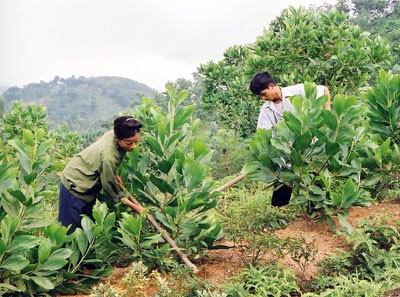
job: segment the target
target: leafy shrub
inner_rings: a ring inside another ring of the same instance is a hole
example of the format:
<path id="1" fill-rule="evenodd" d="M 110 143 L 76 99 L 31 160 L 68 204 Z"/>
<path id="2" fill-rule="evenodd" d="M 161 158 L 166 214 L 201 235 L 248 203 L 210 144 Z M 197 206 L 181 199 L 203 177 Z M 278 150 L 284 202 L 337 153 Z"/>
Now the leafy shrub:
<path id="1" fill-rule="evenodd" d="M 367 148 L 366 153 L 366 158 L 363 165 L 367 174 L 366 184 L 372 181 L 379 181 L 377 185 L 372 189 L 374 195 L 378 195 L 379 200 L 384 198 L 390 189 L 399 188 L 399 156 L 400 154 L 398 146 L 400 142 L 400 134 L 399 130 L 400 120 L 400 95 L 399 91 L 400 83 L 400 75 L 392 75 L 381 70 L 377 78 L 377 84 L 369 89 L 362 97 L 368 105 L 367 116 L 372 132 L 376 134 L 375 141 L 379 145 L 377 149 Z"/>
<path id="2" fill-rule="evenodd" d="M 225 129 L 218 129 L 214 130 L 210 130 L 205 136 L 208 140 L 210 148 L 214 153 L 210 165 L 212 169 L 212 174 L 215 179 L 220 180 L 227 176 L 237 175 L 241 170 L 245 163 L 251 160 L 251 153 L 248 146 L 248 139 L 236 137 L 233 131 Z"/>
<path id="3" fill-rule="evenodd" d="M 345 220 L 347 213 L 346 209 L 353 205 L 368 206 L 372 200 L 369 193 L 361 183 L 363 152 L 372 143 L 368 139 L 365 128 L 354 125 L 364 111 L 362 107 L 356 103 L 356 97 L 336 96 L 332 104 L 332 111 L 323 109 L 327 100 L 326 95 L 316 99 L 316 87 L 311 84 L 305 84 L 306 97 L 294 97 L 292 101 L 296 114 L 284 112 L 284 120 L 276 124 L 273 130 L 258 129 L 255 139 L 249 142 L 256 161 L 246 164 L 245 169 L 253 179 L 264 182 L 269 186 L 283 184 L 293 188 L 292 202 L 301 205 L 316 214 L 323 212 L 321 218 L 326 219 L 333 225 L 335 223 L 331 216 L 338 216 L 341 224 L 350 232 L 352 228 Z"/>
<path id="4" fill-rule="evenodd" d="M 226 209 L 224 209 L 222 219 L 226 239 L 233 242 L 235 249 L 240 255 L 245 264 L 249 262 L 253 265 L 266 262 L 271 263 L 289 253 L 291 246 L 295 244 L 295 240 L 289 239 L 281 239 L 273 233 L 274 230 L 286 227 L 287 223 L 295 218 L 296 214 L 292 209 L 284 208 L 279 209 L 271 206 L 265 196 L 264 189 L 260 188 L 258 193 L 250 194 L 242 187 L 232 189 L 224 196 L 223 200 L 228 200 Z M 251 186 L 255 185 L 254 181 Z"/>
<path id="5" fill-rule="evenodd" d="M 400 264 L 400 248 L 399 244 L 400 236 L 399 230 L 389 225 L 385 225 L 383 221 L 363 221 L 351 236 L 347 236 L 347 240 L 352 246 L 351 251 L 342 251 L 337 255 L 329 257 L 320 263 L 322 270 L 322 275 L 317 278 L 314 291 L 323 292 L 327 291 L 325 296 L 380 296 L 377 292 L 386 291 L 398 287 L 400 276 L 398 268 Z M 361 287 L 369 289 L 367 290 L 360 290 Z M 338 295 L 341 291 L 343 295 Z"/>
<path id="6" fill-rule="evenodd" d="M 311 292 L 301 295 L 305 297 L 321 296 L 328 297 L 368 297 L 383 296 L 383 294 L 386 290 L 384 284 L 380 282 L 373 282 L 359 279 L 357 275 L 341 275 L 330 280 L 330 286 L 333 286 L 333 288 L 328 288 L 322 292 L 314 293 Z"/>
<path id="7" fill-rule="evenodd" d="M 380 136 L 381 143 L 390 137 L 395 145 L 400 143 L 400 91 L 399 93 L 400 85 L 400 75 L 394 75 L 390 72 L 388 73 L 383 70 L 381 70 L 378 75 L 376 85 L 370 88 L 363 96 L 364 99 L 369 106 L 367 113 L 369 123 L 370 121 L 371 130 L 375 133 Z"/>
<path id="8" fill-rule="evenodd" d="M 94 215 L 97 220 L 95 224 L 86 217 L 83 221 L 83 229 L 78 229 L 71 235 L 67 235 L 67 228 L 63 227 L 56 223 L 52 223 L 52 216 L 48 214 L 49 210 L 46 205 L 47 200 L 55 195 L 55 191 L 49 187 L 47 176 L 52 173 L 52 163 L 54 156 L 51 152 L 55 140 L 49 137 L 46 125 L 43 121 L 45 115 L 43 108 L 28 106 L 26 110 L 15 104 L 10 116 L 5 116 L 7 122 L 3 127 L 7 132 L 7 138 L 5 149 L 0 155 L 0 187 L 1 191 L 0 208 L 1 229 L 0 238 L 0 294 L 11 294 L 15 296 L 37 295 L 58 292 L 68 293 L 81 292 L 88 292 L 88 288 L 102 276 L 109 274 L 111 270 L 109 266 L 102 265 L 113 253 L 107 252 L 103 254 L 99 246 L 104 246 L 105 240 L 110 250 L 112 245 L 109 241 L 112 236 L 110 225 L 114 226 L 113 215 L 107 215 L 107 209 L 95 207 Z M 79 275 L 82 263 L 96 263 L 102 266 L 90 277 Z M 76 279 L 81 278 L 79 282 L 69 283 L 68 280 Z M 9 129 L 12 122 L 15 126 L 18 130 Z M 27 123 L 34 125 L 26 128 Z"/>
<path id="9" fill-rule="evenodd" d="M 239 276 L 237 280 L 231 280 L 225 287 L 224 292 L 233 297 L 260 296 L 300 296 L 300 290 L 297 286 L 293 272 L 285 268 L 281 269 L 274 266 L 254 266 L 250 265 L 248 269 L 244 270 Z"/>
<path id="10" fill-rule="evenodd" d="M 168 85 L 167 90 L 170 97 L 168 107 L 168 112 L 164 113 L 148 99 L 144 99 L 143 104 L 137 108 L 135 117 L 142 121 L 146 128 L 140 133 L 145 140 L 141 142 L 140 149 L 129 155 L 129 160 L 123 165 L 121 176 L 128 180 L 127 187 L 149 210 L 176 242 L 181 247 L 189 254 L 199 255 L 201 251 L 212 246 L 215 241 L 221 237 L 221 228 L 219 222 L 206 212 L 216 206 L 218 193 L 213 191 L 214 182 L 209 176 L 210 169 L 207 165 L 211 157 L 211 153 L 203 142 L 195 137 L 195 133 L 199 127 L 199 121 L 191 121 L 194 105 L 181 106 L 187 96 L 186 90 L 176 94 L 176 89 Z"/>

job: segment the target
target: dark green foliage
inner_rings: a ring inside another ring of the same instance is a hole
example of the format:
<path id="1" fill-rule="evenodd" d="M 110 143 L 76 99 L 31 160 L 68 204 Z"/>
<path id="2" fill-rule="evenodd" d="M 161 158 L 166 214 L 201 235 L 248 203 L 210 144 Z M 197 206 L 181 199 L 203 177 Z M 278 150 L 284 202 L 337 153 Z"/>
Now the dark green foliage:
<path id="1" fill-rule="evenodd" d="M 214 116 L 219 123 L 235 132 L 235 137 L 240 136 L 247 136 L 253 133 L 256 123 L 259 103 L 249 100 L 248 84 L 248 80 L 244 75 L 246 62 L 249 55 L 249 48 L 242 46 L 232 46 L 225 51 L 224 55 L 224 59 L 218 62 L 211 62 L 200 66 L 199 73 L 203 76 L 202 83 L 204 87 L 204 92 L 202 98 L 202 107 Z"/>
<path id="2" fill-rule="evenodd" d="M 233 46 L 224 53 L 224 59 L 218 62 L 210 62 L 200 67 L 199 73 L 204 76 L 203 81 L 205 92 L 202 98 L 203 102 L 224 126 L 232 129 L 240 135 L 247 136 L 254 133 L 257 121 L 257 117 L 261 103 L 248 91 L 249 80 L 258 72 L 268 70 L 275 79 L 278 85 L 284 86 L 308 81 L 328 86 L 333 95 L 341 93 L 353 94 L 358 92 L 359 88 L 366 86 L 376 71 L 382 67 L 388 67 L 392 58 L 388 42 L 381 38 L 372 39 L 367 34 L 363 34 L 359 27 L 352 25 L 347 19 L 345 13 L 341 14 L 336 11 L 323 12 L 291 7 L 281 13 L 254 43 L 244 46 Z"/>
<path id="3" fill-rule="evenodd" d="M 45 295 L 55 291 L 66 293 L 81 292 L 88 292 L 91 285 L 97 282 L 99 278 L 111 272 L 109 263 L 116 247 L 111 243 L 112 234 L 111 229 L 115 224 L 115 215 L 107 213 L 107 209 L 100 207 L 94 209 L 95 224 L 86 218 L 83 222 L 83 230 L 79 229 L 68 237 L 66 228 L 52 222 L 54 214 L 50 211 L 58 192 L 58 182 L 54 188 L 54 169 L 59 168 L 53 164 L 57 156 L 69 157 L 73 150 L 66 147 L 79 139 L 73 134 L 61 135 L 56 132 L 49 133 L 46 119 L 46 113 L 42 106 L 28 105 L 25 109 L 21 103 L 14 103 L 10 114 L 6 114 L 1 126 L 5 143 L 0 156 L 0 218 L 1 222 L 0 241 L 0 294 L 10 294 L 14 296 L 35 296 L 41 294 Z M 94 274 L 89 277 L 79 276 L 81 267 L 82 263 L 98 263 L 99 267 Z M 73 284 L 65 282 L 70 279 L 76 279 L 80 279 Z M 56 146 L 54 144 L 56 139 L 63 142 Z M 50 138 L 50 134 L 56 138 Z"/>
<path id="4" fill-rule="evenodd" d="M 279 17 L 270 24 L 270 29 L 265 31 L 262 37 L 257 40 L 252 49 L 253 56 L 249 60 L 249 73 L 254 73 L 254 69 L 268 69 L 274 76 L 279 84 L 288 85 L 306 81 L 305 80 L 328 86 L 332 94 L 355 92 L 369 81 L 375 70 L 382 66 L 387 66 L 390 60 L 390 49 L 386 41 L 381 39 L 374 40 L 363 34 L 359 28 L 350 24 L 345 15 L 334 11 L 323 13 L 302 8 L 296 9 L 291 7 L 284 10 Z"/>
<path id="5" fill-rule="evenodd" d="M 393 62 L 390 68 L 396 73 L 400 72 L 400 46 L 399 48 L 400 40 L 400 2 L 396 0 L 373 0 L 369 1 L 359 0 L 354 0 L 348 1 L 340 0 L 334 7 L 341 11 L 344 11 L 347 15 L 350 22 L 359 26 L 364 31 L 370 32 L 372 37 L 382 36 L 390 42 L 392 48 Z"/>
<path id="6" fill-rule="evenodd" d="M 323 292 L 330 288 L 328 291 L 334 291 L 337 286 L 337 292 L 343 292 L 347 291 L 349 295 L 339 295 L 342 296 L 355 296 L 350 293 L 351 290 L 359 290 L 363 287 L 365 288 L 359 292 L 366 292 L 365 289 L 374 290 L 381 293 L 388 287 L 397 287 L 400 280 L 400 274 L 398 268 L 400 264 L 400 246 L 399 248 L 400 236 L 399 229 L 389 225 L 386 225 L 384 220 L 378 221 L 364 221 L 360 223 L 359 227 L 351 236 L 347 236 L 347 241 L 352 247 L 350 251 L 343 251 L 337 255 L 331 256 L 320 263 L 322 270 L 322 275 L 318 277 L 313 287 L 315 292 Z M 378 295 L 358 295 L 356 296 L 379 296 Z"/>
<path id="7" fill-rule="evenodd" d="M 364 187 L 360 179 L 362 171 L 362 153 L 373 143 L 368 140 L 365 128 L 355 124 L 364 112 L 362 106 L 356 103 L 356 97 L 335 96 L 332 106 L 333 111 L 325 110 L 326 96 L 316 98 L 316 90 L 313 85 L 305 84 L 306 97 L 296 97 L 292 100 L 296 113 L 295 115 L 284 111 L 284 120 L 275 125 L 274 130 L 259 129 L 254 140 L 249 143 L 257 161 L 245 165 L 251 177 L 268 184 L 276 186 L 280 183 L 293 187 L 292 202 L 305 206 L 314 212 L 319 210 L 328 216 L 322 216 L 332 223 L 329 215 L 338 215 L 340 223 L 351 232 L 351 227 L 345 222 L 346 209 L 352 205 L 358 205 L 367 206 L 372 200 L 369 193 Z"/>
<path id="8" fill-rule="evenodd" d="M 380 143 L 390 137 L 395 144 L 400 144 L 400 75 L 393 75 L 380 70 L 376 85 L 370 88 L 363 97 L 369 106 L 369 109 L 367 114 L 372 131 L 380 136 Z"/>
<path id="9" fill-rule="evenodd" d="M 187 98 L 187 91 L 177 92 L 177 87 L 168 86 L 167 90 L 170 97 L 167 112 L 162 112 L 150 99 L 145 98 L 142 105 L 137 107 L 135 117 L 141 121 L 146 128 L 142 130 L 140 147 L 130 154 L 128 162 L 124 163 L 121 176 L 130 181 L 126 186 L 149 210 L 176 242 L 181 247 L 189 254 L 198 255 L 205 249 L 211 247 L 215 241 L 221 237 L 221 228 L 219 222 L 209 215 L 208 211 L 216 206 L 219 192 L 212 192 L 214 184 L 209 175 L 210 169 L 207 165 L 211 158 L 211 154 L 206 145 L 195 136 L 200 124 L 199 120 L 191 121 L 195 106 L 183 104 Z"/>
<path id="10" fill-rule="evenodd" d="M 210 166 L 213 170 L 212 174 L 215 179 L 220 180 L 228 176 L 234 176 L 239 172 L 245 163 L 251 161 L 251 154 L 248 143 L 248 139 L 234 136 L 234 131 L 227 129 L 219 129 L 214 125 L 206 124 L 207 128 L 206 133 L 202 133 L 201 136 L 206 139 L 210 148 L 214 152 Z"/>
<path id="11" fill-rule="evenodd" d="M 295 219 L 297 211 L 292 208 L 280 208 L 272 207 L 266 196 L 267 189 L 259 187 L 256 193 L 249 194 L 249 188 L 255 189 L 257 185 L 253 182 L 244 186 L 230 190 L 220 201 L 219 205 L 223 204 L 227 205 L 222 214 L 223 228 L 226 239 L 234 244 L 235 250 L 240 256 L 244 264 L 251 263 L 253 266 L 261 263 L 274 263 L 278 260 L 289 254 L 292 249 L 298 243 L 296 239 L 280 239 L 273 231 L 285 228 L 289 222 Z"/>
<path id="12" fill-rule="evenodd" d="M 30 102 L 42 105 L 46 107 L 49 121 L 52 128 L 56 128 L 61 125 L 67 126 L 70 130 L 75 131 L 88 133 L 91 131 L 98 131 L 102 122 L 110 124 L 119 111 L 129 108 L 132 105 L 139 102 L 142 96 L 154 97 L 157 92 L 145 85 L 129 79 L 116 77 L 91 77 L 87 78 L 83 77 L 75 78 L 74 76 L 66 79 L 56 76 L 51 82 L 30 83 L 22 88 L 14 87 L 8 89 L 3 95 L 6 101 L 6 106 L 9 107 L 12 101 L 22 101 L 26 103 Z"/>

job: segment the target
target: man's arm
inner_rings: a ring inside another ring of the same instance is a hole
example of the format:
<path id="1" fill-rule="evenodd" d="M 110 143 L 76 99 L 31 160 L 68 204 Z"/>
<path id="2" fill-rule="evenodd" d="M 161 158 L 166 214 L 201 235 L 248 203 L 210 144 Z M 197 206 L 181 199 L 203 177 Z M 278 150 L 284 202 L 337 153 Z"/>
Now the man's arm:
<path id="1" fill-rule="evenodd" d="M 117 168 L 117 166 L 114 162 L 113 160 L 104 160 L 102 166 L 100 170 L 100 177 L 103 190 L 111 197 L 115 200 L 118 201 L 124 196 L 124 194 L 121 190 L 116 181 L 116 176 L 115 172 Z"/>
<path id="2" fill-rule="evenodd" d="M 331 98 L 329 89 L 325 86 L 324 87 L 324 94 L 328 96 L 328 100 L 325 106 L 326 109 L 329 110 L 330 110 L 331 104 Z"/>

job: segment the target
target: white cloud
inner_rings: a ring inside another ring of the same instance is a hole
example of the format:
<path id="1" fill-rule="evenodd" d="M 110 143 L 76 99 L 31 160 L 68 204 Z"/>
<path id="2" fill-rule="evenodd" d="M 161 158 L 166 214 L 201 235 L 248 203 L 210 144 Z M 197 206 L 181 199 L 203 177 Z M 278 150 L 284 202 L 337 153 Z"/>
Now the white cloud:
<path id="1" fill-rule="evenodd" d="M 21 85 L 42 80 L 47 81 L 58 75 L 62 77 L 107 75 L 128 77 L 160 90 L 164 88 L 165 82 L 182 77 L 190 78 L 200 64 L 221 59 L 224 51 L 228 46 L 253 42 L 279 13 L 282 9 L 291 5 L 297 6 L 322 5 L 323 0 L 284 0 L 278 1 L 254 0 L 149 0 L 142 1 L 134 0 L 1 0 L 0 5 L 0 85 Z"/>

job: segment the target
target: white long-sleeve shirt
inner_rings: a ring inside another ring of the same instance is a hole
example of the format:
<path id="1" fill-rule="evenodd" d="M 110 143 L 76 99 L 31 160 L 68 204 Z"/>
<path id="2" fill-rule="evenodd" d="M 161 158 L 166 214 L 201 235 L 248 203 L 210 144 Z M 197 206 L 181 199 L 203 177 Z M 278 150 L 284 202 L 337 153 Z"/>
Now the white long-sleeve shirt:
<path id="1" fill-rule="evenodd" d="M 266 129 L 271 129 L 275 124 L 283 119 L 283 112 L 288 111 L 294 114 L 295 112 L 294 108 L 292 104 L 289 99 L 290 97 L 298 95 L 301 96 L 305 96 L 304 84 L 299 84 L 295 85 L 281 88 L 282 94 L 282 103 L 276 104 L 271 101 L 266 101 L 262 106 L 259 114 L 257 128 Z M 318 84 L 317 89 L 317 98 L 324 95 L 324 86 Z"/>

